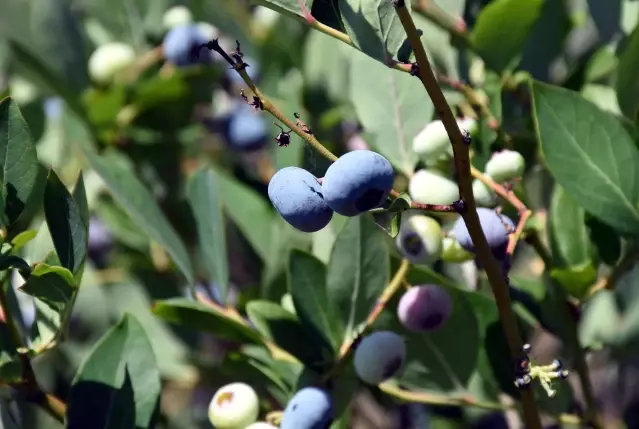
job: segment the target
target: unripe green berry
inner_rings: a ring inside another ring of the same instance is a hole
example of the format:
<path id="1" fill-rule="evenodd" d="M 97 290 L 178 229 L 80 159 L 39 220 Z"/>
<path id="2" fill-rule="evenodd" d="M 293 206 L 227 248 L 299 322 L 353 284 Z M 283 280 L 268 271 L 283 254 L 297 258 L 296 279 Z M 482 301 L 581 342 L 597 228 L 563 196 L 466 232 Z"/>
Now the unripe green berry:
<path id="1" fill-rule="evenodd" d="M 266 422 L 256 422 L 246 427 L 245 429 L 277 429 L 276 427 Z"/>
<path id="2" fill-rule="evenodd" d="M 91 55 L 88 62 L 88 68 L 89 74 L 93 81 L 102 84 L 110 83 L 117 74 L 133 64 L 136 59 L 136 54 L 134 49 L 129 45 L 118 42 L 112 42 L 99 46 Z"/>
<path id="3" fill-rule="evenodd" d="M 453 181 L 430 170 L 419 170 L 414 174 L 409 183 L 409 193 L 413 201 L 425 204 L 450 204 L 459 199 L 459 194 L 458 185 Z"/>
<path id="4" fill-rule="evenodd" d="M 248 426 L 256 421 L 259 413 L 259 399 L 254 389 L 250 386 L 244 383 L 236 382 L 224 386 L 217 391 L 211 401 L 208 411 L 209 419 L 212 425 L 219 429 L 244 429 Z"/>
<path id="5" fill-rule="evenodd" d="M 525 161 L 523 157 L 520 153 L 506 149 L 499 152 L 494 153 L 490 160 L 486 163 L 485 170 L 486 174 L 490 176 L 496 183 L 503 183 L 522 176 L 525 168 Z"/>
<path id="6" fill-rule="evenodd" d="M 193 16 L 190 10 L 186 7 L 182 5 L 178 5 L 170 8 L 164 13 L 162 22 L 165 30 L 169 30 L 175 27 L 183 25 L 191 24 L 193 21 Z"/>
<path id="7" fill-rule="evenodd" d="M 219 34 L 219 29 L 216 27 L 206 22 L 197 22 L 195 25 L 198 30 L 203 36 L 207 40 L 212 40 L 218 38 Z"/>
<path id="8" fill-rule="evenodd" d="M 474 197 L 476 202 L 477 206 L 491 208 L 495 207 L 498 201 L 497 196 L 489 187 L 479 180 L 475 179 L 472 184 Z"/>
<path id="9" fill-rule="evenodd" d="M 471 253 L 462 248 L 460 244 L 454 238 L 450 237 L 443 237 L 442 242 L 442 247 L 441 260 L 445 262 L 452 263 L 462 263 L 473 259 L 475 255 Z"/>
<path id="10" fill-rule="evenodd" d="M 290 293 L 286 293 L 281 297 L 281 301 L 280 303 L 281 307 L 293 314 L 296 314 L 296 310 L 295 308 L 293 299 L 291 294 Z"/>
<path id="11" fill-rule="evenodd" d="M 399 251 L 407 260 L 414 264 L 430 264 L 436 261 L 440 257 L 442 249 L 442 243 L 441 228 L 438 222 L 434 219 L 416 211 L 410 211 L 403 213 L 399 233 L 396 238 L 396 244 Z"/>
<path id="12" fill-rule="evenodd" d="M 435 120 L 426 125 L 413 139 L 413 150 L 422 160 L 428 164 L 436 162 L 441 158 L 451 158 L 453 153 L 449 137 L 441 120 Z M 471 135 L 475 133 L 477 126 L 476 121 L 471 118 L 457 119 L 457 123 L 461 130 L 467 130 Z"/>

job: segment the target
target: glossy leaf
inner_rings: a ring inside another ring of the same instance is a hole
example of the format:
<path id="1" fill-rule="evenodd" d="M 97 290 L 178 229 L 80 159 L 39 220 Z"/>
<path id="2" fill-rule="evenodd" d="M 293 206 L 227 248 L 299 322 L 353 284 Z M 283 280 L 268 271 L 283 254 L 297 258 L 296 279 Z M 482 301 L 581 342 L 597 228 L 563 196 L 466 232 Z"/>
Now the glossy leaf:
<path id="1" fill-rule="evenodd" d="M 52 266 L 42 263 L 36 266 L 20 290 L 43 301 L 52 309 L 62 316 L 65 312 L 72 299 L 74 293 L 77 287 L 75 281 L 71 272 L 63 267 Z"/>
<path id="2" fill-rule="evenodd" d="M 387 158 L 398 170 L 408 175 L 412 174 L 419 158 L 412 150 L 412 140 L 430 120 L 433 114 L 433 105 L 424 92 L 421 82 L 410 75 L 393 70 L 360 53 L 354 52 L 351 59 L 351 88 L 350 95 L 358 117 L 366 131 L 374 137 L 374 148 Z"/>
<path id="3" fill-rule="evenodd" d="M 332 252 L 328 267 L 327 276 L 328 295 L 335 304 L 341 329 L 344 334 L 343 338 L 350 338 L 356 328 L 360 323 L 364 322 L 388 283 L 389 277 L 389 255 L 387 245 L 383 234 L 374 223 L 371 216 L 365 214 L 357 217 L 350 218 L 345 226 L 338 235 Z"/>
<path id="4" fill-rule="evenodd" d="M 152 310 L 155 315 L 171 323 L 180 325 L 211 333 L 222 339 L 257 344 L 261 344 L 261 339 L 259 334 L 248 326 L 238 321 L 221 310 L 215 307 L 209 306 L 182 298 L 174 298 L 155 302 Z"/>
<path id="5" fill-rule="evenodd" d="M 608 113 L 602 111 L 576 94 L 568 90 L 535 82 L 530 85 L 533 93 L 534 116 L 536 131 L 547 167 L 562 188 L 583 208 L 620 232 L 628 234 L 639 234 L 639 153 L 628 133 L 617 119 Z"/>
<path id="6" fill-rule="evenodd" d="M 273 302 L 262 300 L 253 300 L 247 304 L 246 311 L 250 320 L 259 332 L 267 339 L 273 342 L 281 348 L 297 358 L 306 365 L 316 369 L 324 368 L 332 363 L 332 352 L 323 341 L 317 342 L 310 338 L 296 317 L 292 314 Z"/>
<path id="7" fill-rule="evenodd" d="M 73 380 L 67 414 L 67 428 L 72 429 L 83 429 L 89 427 L 100 429 L 114 428 L 122 429 L 146 428 L 153 425 L 161 391 L 160 375 L 156 364 L 154 351 L 140 322 L 130 314 L 126 314 L 119 323 L 105 334 L 82 364 Z"/>
<path id="8" fill-rule="evenodd" d="M 616 89 L 617 99 L 620 107 L 625 116 L 636 122 L 639 118 L 639 84 L 636 77 L 639 73 L 639 27 L 636 27 L 629 37 L 620 55 L 616 80 Z"/>
<path id="9" fill-rule="evenodd" d="M 339 8 L 347 33 L 350 37 L 354 46 L 369 56 L 384 64 L 390 59 L 395 58 L 399 49 L 406 38 L 406 34 L 391 1 L 383 0 L 339 0 Z M 405 4 L 410 8 L 410 1 Z"/>
<path id="10" fill-rule="evenodd" d="M 37 185 L 39 167 L 36 151 L 30 135 L 29 128 L 22 115 L 17 105 L 11 98 L 8 97 L 0 101 L 0 166 L 2 166 L 2 207 L 3 211 L 1 222 L 4 227 L 12 225 L 24 211 L 30 197 Z"/>
<path id="11" fill-rule="evenodd" d="M 54 171 L 50 170 L 45 190 L 44 205 L 45 215 L 55 248 L 62 265 L 75 275 L 81 272 L 87 256 L 88 246 L 88 225 L 83 216 L 87 209 L 81 208 Z M 86 208 L 86 199 L 83 203 Z"/>
<path id="12" fill-rule="evenodd" d="M 292 250 L 289 260 L 288 279 L 289 287 L 293 300 L 296 313 L 303 327 L 309 330 L 309 334 L 318 338 L 322 338 L 336 350 L 340 345 L 342 333 L 336 319 L 337 315 L 330 297 L 327 293 L 326 276 L 326 266 L 312 255 L 298 250 Z"/>
<path id="13" fill-rule="evenodd" d="M 163 214 L 152 195 L 133 172 L 112 158 L 101 156 L 87 149 L 84 153 L 92 167 L 105 182 L 113 197 L 144 232 L 153 240 L 161 244 L 179 268 L 189 284 L 193 284 L 194 280 L 193 269 L 186 248 L 173 228 Z"/>
<path id="14" fill-rule="evenodd" d="M 540 15 L 544 0 L 495 0 L 483 8 L 473 28 L 470 39 L 474 49 L 484 61 L 487 67 L 499 72 L 510 66 L 521 54 L 529 34 Z"/>
<path id="15" fill-rule="evenodd" d="M 222 302 L 226 302 L 229 285 L 229 274 L 225 227 L 220 194 L 220 182 L 214 171 L 210 169 L 197 171 L 189 181 L 187 194 L 198 228 L 199 243 L 208 275 L 209 280 L 219 288 Z"/>

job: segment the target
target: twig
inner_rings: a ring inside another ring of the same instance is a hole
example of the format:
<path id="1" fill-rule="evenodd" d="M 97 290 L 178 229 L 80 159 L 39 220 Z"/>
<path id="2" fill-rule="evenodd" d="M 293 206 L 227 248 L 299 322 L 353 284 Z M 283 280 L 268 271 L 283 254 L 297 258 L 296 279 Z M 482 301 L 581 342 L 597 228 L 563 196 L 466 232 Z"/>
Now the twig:
<path id="1" fill-rule="evenodd" d="M 629 254 L 619 263 L 614 267 L 610 275 L 603 277 L 597 281 L 589 291 L 587 296 L 589 297 L 602 289 L 613 289 L 616 283 L 623 274 L 630 270 L 633 266 L 639 262 L 639 252 L 634 252 Z"/>
<path id="2" fill-rule="evenodd" d="M 515 404 L 509 405 L 479 400 L 471 396 L 467 395 L 462 397 L 456 396 L 445 396 L 431 393 L 408 391 L 387 382 L 379 385 L 380 390 L 389 395 L 402 400 L 409 402 L 443 406 L 472 407 L 486 410 L 501 411 L 505 411 L 516 408 Z M 581 418 L 577 415 L 564 413 L 555 416 L 561 423 L 578 425 L 583 423 Z"/>
<path id="3" fill-rule="evenodd" d="M 461 215 L 467 227 L 474 245 L 477 250 L 477 256 L 484 268 L 492 288 L 504 332 L 509 346 L 513 362 L 520 356 L 523 345 L 516 318 L 512 309 L 508 287 L 503 277 L 500 267 L 493 256 L 482 229 L 477 212 L 472 187 L 472 178 L 468 147 L 451 110 L 439 86 L 431 68 L 427 56 L 412 18 L 403 0 L 393 0 L 399 18 L 405 30 L 414 51 L 418 66 L 418 75 L 431 99 L 452 143 L 455 165 L 458 176 L 458 182 L 461 200 L 465 202 L 466 208 Z M 542 427 L 534 396 L 531 390 L 521 390 L 521 397 L 523 408 L 524 419 L 530 429 L 541 429 Z"/>
<path id="4" fill-rule="evenodd" d="M 418 14 L 422 16 L 434 24 L 441 29 L 449 33 L 454 40 L 459 42 L 466 48 L 472 49 L 472 45 L 468 33 L 466 24 L 462 18 L 463 17 L 454 17 L 443 10 L 432 0 L 417 0 L 413 2 L 412 9 Z"/>

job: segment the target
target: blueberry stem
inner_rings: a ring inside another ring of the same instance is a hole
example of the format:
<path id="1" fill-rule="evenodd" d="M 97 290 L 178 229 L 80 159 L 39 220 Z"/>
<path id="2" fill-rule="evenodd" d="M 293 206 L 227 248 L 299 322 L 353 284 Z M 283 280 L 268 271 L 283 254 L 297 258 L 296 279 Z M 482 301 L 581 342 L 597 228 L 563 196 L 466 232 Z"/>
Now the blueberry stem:
<path id="1" fill-rule="evenodd" d="M 516 404 L 509 405 L 480 400 L 470 395 L 456 396 L 445 396 L 432 393 L 419 392 L 403 389 L 389 382 L 384 382 L 378 386 L 383 392 L 398 399 L 408 402 L 439 406 L 470 407 L 487 410 L 500 411 L 504 411 L 516 409 Z M 563 424 L 579 425 L 583 424 L 583 420 L 578 415 L 563 413 L 555 416 Z"/>
<path id="2" fill-rule="evenodd" d="M 464 143 L 464 139 L 455 117 L 448 104 L 438 84 L 429 62 L 414 22 L 409 11 L 406 7 L 398 6 L 396 11 L 414 51 L 416 60 L 419 66 L 419 76 L 436 109 L 437 114 L 442 121 L 452 144 L 455 165 L 458 176 L 458 183 L 461 199 L 466 203 L 468 210 L 461 215 L 466 225 L 476 249 L 478 258 L 486 273 L 494 295 L 503 329 L 510 349 L 510 354 L 513 359 L 520 354 L 523 343 L 515 315 L 511 305 L 508 288 L 503 278 L 500 267 L 493 256 L 481 226 L 477 212 L 472 186 L 471 166 L 468 146 Z M 521 394 L 524 421 L 529 429 L 542 429 L 542 425 L 534 396 L 531 390 L 523 390 Z"/>

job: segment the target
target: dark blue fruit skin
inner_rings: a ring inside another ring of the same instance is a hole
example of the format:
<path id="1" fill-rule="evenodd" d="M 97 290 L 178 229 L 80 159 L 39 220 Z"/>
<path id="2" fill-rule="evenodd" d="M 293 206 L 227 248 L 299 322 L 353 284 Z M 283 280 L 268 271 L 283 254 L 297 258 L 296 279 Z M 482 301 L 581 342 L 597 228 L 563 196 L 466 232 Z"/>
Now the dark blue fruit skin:
<path id="1" fill-rule="evenodd" d="M 331 397 L 327 391 L 314 387 L 306 387 L 297 392 L 289 402 L 284 410 L 280 426 L 280 429 L 328 429 L 332 423 L 333 419 L 333 406 Z"/>
<path id="2" fill-rule="evenodd" d="M 198 64 L 206 64 L 210 62 L 211 58 L 210 51 L 205 48 L 198 51 L 198 47 L 208 41 L 196 26 L 190 24 L 175 27 L 168 32 L 165 37 L 163 43 L 163 54 L 166 61 L 178 67 L 183 67 Z M 195 57 L 196 52 L 199 52 L 199 59 Z"/>
<path id="3" fill-rule="evenodd" d="M 506 216 L 498 214 L 493 209 L 483 208 L 478 208 L 477 213 L 479 217 L 481 225 L 489 245 L 495 257 L 501 260 L 504 256 L 508 244 L 509 232 L 507 226 L 513 231 L 515 226 L 512 220 Z M 467 228 L 461 216 L 455 223 L 453 230 L 455 237 L 462 247 L 466 250 L 474 253 L 475 249 Z"/>
<path id="4" fill-rule="evenodd" d="M 394 176 L 393 168 L 388 160 L 376 152 L 365 150 L 357 150 L 346 153 L 342 156 L 329 167 L 323 179 L 322 186 L 327 203 L 334 211 L 342 215 L 352 217 L 382 205 L 386 200 L 393 186 Z"/>
<path id="5" fill-rule="evenodd" d="M 321 186 L 315 177 L 309 172 L 299 167 L 287 167 L 278 171 L 270 180 L 268 188 L 269 199 L 283 219 L 298 230 L 305 232 L 315 232 L 320 230 L 328 224 L 333 216 L 333 212 L 323 199 Z"/>
<path id="6" fill-rule="evenodd" d="M 248 104 L 242 103 L 235 108 L 229 120 L 229 124 L 227 134 L 227 140 L 231 148 L 240 151 L 249 151 L 258 150 L 265 147 L 269 141 L 267 124 L 262 116 L 258 113 Z"/>

